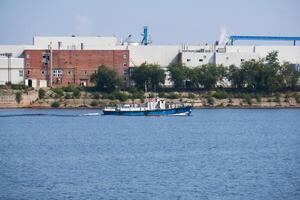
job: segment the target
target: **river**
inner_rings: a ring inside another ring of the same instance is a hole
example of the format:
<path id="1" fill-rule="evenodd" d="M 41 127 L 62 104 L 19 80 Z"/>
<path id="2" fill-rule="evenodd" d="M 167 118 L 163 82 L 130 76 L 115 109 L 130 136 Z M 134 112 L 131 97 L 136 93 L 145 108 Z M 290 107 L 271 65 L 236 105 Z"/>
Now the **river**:
<path id="1" fill-rule="evenodd" d="M 100 110 L 82 109 L 57 109 L 1 109 L 0 114 L 0 199 L 28 199 L 32 200 L 55 199 L 171 199 L 179 200 L 192 199 L 219 199 L 230 200 L 241 199 L 245 200 L 260 199 L 300 199 L 300 109 L 195 109 L 190 117 L 134 117 L 102 116 Z"/>

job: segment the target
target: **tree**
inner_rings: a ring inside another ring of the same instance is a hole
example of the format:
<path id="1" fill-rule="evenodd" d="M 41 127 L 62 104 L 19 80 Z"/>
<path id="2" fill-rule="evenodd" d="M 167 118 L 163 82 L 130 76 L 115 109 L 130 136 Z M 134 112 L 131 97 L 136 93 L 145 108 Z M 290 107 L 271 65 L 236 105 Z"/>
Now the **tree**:
<path id="1" fill-rule="evenodd" d="M 241 76 L 241 80 L 247 89 L 251 90 L 252 91 L 258 91 L 273 92 L 283 88 L 284 84 L 283 83 L 283 79 L 282 68 L 278 61 L 278 52 L 274 51 L 275 52 L 270 52 L 266 57 L 265 59 L 259 59 L 258 61 L 254 60 L 247 61 L 242 63 L 241 66 L 240 72 Z"/>
<path id="2" fill-rule="evenodd" d="M 98 69 L 96 73 L 91 76 L 91 81 L 96 84 L 96 88 L 100 91 L 107 92 L 112 92 L 121 86 L 121 81 L 115 71 L 110 69 L 106 66 L 105 65 L 101 65 Z"/>
<path id="3" fill-rule="evenodd" d="M 195 67 L 197 68 L 188 69 L 187 76 L 188 80 L 187 85 L 189 88 L 199 88 L 200 84 L 200 80 L 202 77 L 201 68 L 199 67 Z"/>
<path id="4" fill-rule="evenodd" d="M 171 78 L 169 78 L 173 81 L 174 85 L 174 88 L 178 89 L 185 88 L 186 88 L 186 82 L 188 78 L 188 73 L 190 70 L 190 69 L 180 63 L 175 63 L 168 66 L 168 70 L 170 73 Z"/>
<path id="5" fill-rule="evenodd" d="M 266 64 L 265 66 L 267 74 L 266 77 L 266 90 L 270 92 L 272 92 L 280 89 L 284 86 L 283 81 L 283 79 L 281 70 L 281 66 L 279 62 L 278 55 L 278 51 L 273 51 L 269 53 L 268 53 L 266 57 Z"/>
<path id="6" fill-rule="evenodd" d="M 208 63 L 210 64 L 202 65 L 200 68 L 198 75 L 199 79 L 199 83 L 206 89 L 209 90 L 216 87 L 217 82 L 222 81 L 225 76 L 226 72 L 226 69 L 222 66 L 218 66 L 214 64 Z"/>
<path id="7" fill-rule="evenodd" d="M 261 91 L 266 90 L 267 86 L 267 73 L 263 60 L 257 60 L 259 61 L 253 60 L 249 60 L 251 61 L 246 61 L 241 64 L 241 73 L 243 73 L 243 80 L 247 89 L 253 91 Z"/>
<path id="8" fill-rule="evenodd" d="M 162 69 L 161 69 L 159 65 L 143 63 L 141 66 L 134 68 L 131 78 L 133 79 L 135 83 L 137 88 L 141 90 L 150 91 L 156 91 L 156 89 L 160 87 L 161 84 L 164 84 L 165 80 L 165 71 Z"/>
<path id="9" fill-rule="evenodd" d="M 273 51 L 269 53 L 268 53 L 265 59 L 267 63 L 267 65 L 268 65 L 273 68 L 279 69 L 280 66 L 278 56 L 278 51 Z"/>
<path id="10" fill-rule="evenodd" d="M 283 81 L 286 89 L 287 88 L 294 90 L 296 89 L 297 83 L 300 77 L 300 72 L 295 69 L 295 65 L 287 62 L 286 62 L 281 66 L 281 70 Z"/>
<path id="11" fill-rule="evenodd" d="M 243 88 L 244 84 L 244 73 L 243 75 L 242 70 L 234 65 L 230 65 L 229 68 L 227 76 L 228 79 L 231 83 L 232 87 L 238 88 L 239 89 Z"/>

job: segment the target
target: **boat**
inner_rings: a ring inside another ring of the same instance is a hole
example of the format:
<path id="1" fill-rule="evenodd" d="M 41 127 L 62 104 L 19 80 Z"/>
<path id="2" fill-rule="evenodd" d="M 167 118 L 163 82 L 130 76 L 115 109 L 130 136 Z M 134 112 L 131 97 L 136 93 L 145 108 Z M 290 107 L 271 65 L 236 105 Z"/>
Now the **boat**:
<path id="1" fill-rule="evenodd" d="M 133 104 L 118 105 L 114 107 L 105 107 L 103 110 L 103 114 L 106 115 L 114 115 L 133 116 L 151 116 L 168 115 L 187 116 L 191 114 L 192 109 L 192 105 L 178 104 L 174 104 L 166 103 L 164 99 L 154 98 L 156 99 L 148 100 L 145 104 L 141 105 Z"/>

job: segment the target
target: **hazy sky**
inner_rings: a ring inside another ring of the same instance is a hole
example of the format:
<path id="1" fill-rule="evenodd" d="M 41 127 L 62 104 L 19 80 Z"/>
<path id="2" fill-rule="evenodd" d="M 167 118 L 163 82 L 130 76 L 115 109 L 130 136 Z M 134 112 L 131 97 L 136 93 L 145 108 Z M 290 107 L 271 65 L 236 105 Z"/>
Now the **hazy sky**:
<path id="1" fill-rule="evenodd" d="M 300 36 L 300 0 L 292 0 L 201 0 L 151 0 L 147 1 L 139 0 L 84 0 L 80 1 L 68 0 L 0 0 L 0 44 L 31 44 L 33 36 L 69 36 L 73 34 L 83 36 L 110 36 L 114 35 L 120 38 L 125 38 L 128 34 L 132 34 L 136 40 L 141 40 L 141 35 L 144 24 L 149 26 L 152 40 L 154 44 L 212 43 L 219 38 L 221 28 L 224 27 L 229 34 L 253 35 Z"/>

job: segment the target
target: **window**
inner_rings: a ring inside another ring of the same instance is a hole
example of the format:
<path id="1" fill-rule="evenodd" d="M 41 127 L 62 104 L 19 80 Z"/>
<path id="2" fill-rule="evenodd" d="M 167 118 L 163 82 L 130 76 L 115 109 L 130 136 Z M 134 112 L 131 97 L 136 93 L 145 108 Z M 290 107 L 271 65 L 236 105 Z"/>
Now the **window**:
<path id="1" fill-rule="evenodd" d="M 245 61 L 243 60 L 245 59 L 241 59 L 241 62 Z"/>
<path id="2" fill-rule="evenodd" d="M 26 63 L 26 67 L 30 67 L 30 63 Z"/>
<path id="3" fill-rule="evenodd" d="M 55 69 L 57 70 L 53 70 L 53 76 L 56 77 L 61 77 L 62 75 L 62 70 L 60 69 Z"/>
<path id="4" fill-rule="evenodd" d="M 206 59 L 206 55 L 204 55 L 203 58 Z"/>
<path id="5" fill-rule="evenodd" d="M 127 59 L 127 55 L 125 53 L 123 56 L 123 59 Z"/>
<path id="6" fill-rule="evenodd" d="M 127 67 L 127 63 L 123 63 L 123 67 Z"/>
<path id="7" fill-rule="evenodd" d="M 87 75 L 87 70 L 85 70 L 84 73 L 84 75 Z"/>
<path id="8" fill-rule="evenodd" d="M 26 55 L 27 60 L 28 59 L 30 59 L 30 54 L 28 52 Z"/>
<path id="9" fill-rule="evenodd" d="M 30 70 L 29 71 L 28 69 L 27 74 L 30 75 Z"/>
<path id="10" fill-rule="evenodd" d="M 203 59 L 199 59 L 199 62 L 203 62 Z"/>
<path id="11" fill-rule="evenodd" d="M 190 62 L 191 60 L 192 59 L 187 59 L 187 62 Z"/>
<path id="12" fill-rule="evenodd" d="M 68 75 L 72 75 L 72 72 L 70 71 L 68 71 Z"/>
<path id="13" fill-rule="evenodd" d="M 23 77 L 24 73 L 23 70 L 19 70 L 19 77 Z"/>
<path id="14" fill-rule="evenodd" d="M 41 71 L 42 75 L 44 75 L 46 73 L 43 71 Z"/>

